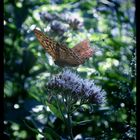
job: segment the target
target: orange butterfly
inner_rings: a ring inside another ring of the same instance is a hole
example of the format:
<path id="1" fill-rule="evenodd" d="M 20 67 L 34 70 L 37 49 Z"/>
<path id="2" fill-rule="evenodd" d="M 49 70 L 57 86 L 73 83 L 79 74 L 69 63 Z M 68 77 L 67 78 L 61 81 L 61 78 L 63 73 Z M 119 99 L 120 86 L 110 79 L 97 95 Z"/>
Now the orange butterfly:
<path id="1" fill-rule="evenodd" d="M 86 59 L 87 59 L 92 56 L 94 51 L 93 50 L 89 45 L 89 41 L 87 40 L 85 40 L 79 43 L 74 47 L 72 48 L 68 48 L 68 47 L 57 42 L 48 37 L 43 33 L 39 30 L 38 29 L 34 29 L 34 32 L 38 40 L 47 52 L 49 54 L 53 57 L 54 61 L 55 64 L 59 66 L 70 66 L 74 67 L 84 63 Z"/>

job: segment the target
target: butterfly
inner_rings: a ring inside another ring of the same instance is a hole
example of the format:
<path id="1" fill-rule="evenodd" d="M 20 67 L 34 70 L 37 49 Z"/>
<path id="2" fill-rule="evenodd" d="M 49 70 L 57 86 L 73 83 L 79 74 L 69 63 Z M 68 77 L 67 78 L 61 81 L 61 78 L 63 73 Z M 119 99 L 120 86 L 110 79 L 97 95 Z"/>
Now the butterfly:
<path id="1" fill-rule="evenodd" d="M 64 67 L 65 66 L 69 66 L 74 67 L 84 63 L 86 59 L 87 59 L 92 56 L 94 52 L 92 48 L 90 48 L 89 41 L 88 39 L 82 41 L 76 45 L 72 48 L 69 48 L 65 45 L 55 41 L 44 34 L 44 33 L 37 29 L 34 29 L 34 31 L 35 35 L 42 46 L 46 51 L 47 53 L 51 55 L 54 60 L 54 62 L 56 65 Z"/>

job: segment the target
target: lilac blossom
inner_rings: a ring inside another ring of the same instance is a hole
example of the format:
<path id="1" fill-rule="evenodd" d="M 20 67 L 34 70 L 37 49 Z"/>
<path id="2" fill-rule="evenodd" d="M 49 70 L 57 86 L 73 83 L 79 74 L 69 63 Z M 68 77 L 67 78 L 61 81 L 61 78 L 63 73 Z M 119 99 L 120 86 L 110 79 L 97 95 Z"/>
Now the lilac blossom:
<path id="1" fill-rule="evenodd" d="M 93 80 L 89 80 L 80 78 L 77 74 L 70 71 L 70 70 L 66 70 L 64 71 L 49 81 L 47 85 L 48 89 L 52 90 L 54 89 L 58 90 L 59 89 L 61 90 L 63 94 L 65 94 L 64 90 L 69 90 L 69 95 L 77 100 L 80 99 L 93 104 L 100 104 L 105 103 L 105 98 L 106 92 L 102 90 L 99 86 L 96 86 Z M 74 97 L 79 97 L 77 98 Z"/>

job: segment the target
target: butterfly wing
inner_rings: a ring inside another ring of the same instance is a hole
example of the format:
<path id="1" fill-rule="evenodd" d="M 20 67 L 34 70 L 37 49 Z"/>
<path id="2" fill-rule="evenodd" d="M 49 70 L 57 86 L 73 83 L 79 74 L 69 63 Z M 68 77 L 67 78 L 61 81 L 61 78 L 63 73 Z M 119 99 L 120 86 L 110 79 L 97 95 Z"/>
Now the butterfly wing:
<path id="1" fill-rule="evenodd" d="M 77 66 L 83 63 L 83 62 L 79 57 L 73 50 L 69 48 L 64 45 L 60 45 L 59 48 L 59 59 L 57 59 L 55 63 L 60 65 L 63 66 Z"/>
<path id="2" fill-rule="evenodd" d="M 59 43 L 51 39 L 44 34 L 40 31 L 36 29 L 34 29 L 34 32 L 38 40 L 45 50 L 52 56 L 55 61 L 54 61 L 57 65 L 62 66 L 78 66 L 78 65 L 83 63 L 83 62 L 73 50 L 69 48 L 64 45 L 62 45 Z"/>
<path id="3" fill-rule="evenodd" d="M 50 38 L 45 35 L 45 34 L 40 31 L 36 29 L 34 29 L 34 32 L 38 40 L 42 46 L 47 52 L 48 53 L 54 58 L 52 59 L 56 59 L 54 60 L 58 59 L 57 56 L 58 58 L 58 53 L 57 49 L 58 51 L 57 43 L 58 42 L 56 42 Z"/>
<path id="4" fill-rule="evenodd" d="M 87 59 L 92 56 L 94 52 L 92 48 L 90 48 L 90 46 L 89 39 L 88 41 L 87 39 L 82 41 L 76 45 L 74 45 L 76 46 L 71 49 L 83 60 Z"/>

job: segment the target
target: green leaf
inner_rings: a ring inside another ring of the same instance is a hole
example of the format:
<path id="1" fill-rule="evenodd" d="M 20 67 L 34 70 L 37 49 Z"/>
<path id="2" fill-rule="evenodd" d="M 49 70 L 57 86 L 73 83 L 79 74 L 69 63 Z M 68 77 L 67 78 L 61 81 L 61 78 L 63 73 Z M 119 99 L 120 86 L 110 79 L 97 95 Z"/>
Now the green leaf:
<path id="1" fill-rule="evenodd" d="M 49 104 L 47 101 L 47 104 L 52 112 L 59 118 L 63 121 L 63 117 L 60 111 L 52 104 Z"/>

